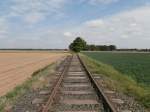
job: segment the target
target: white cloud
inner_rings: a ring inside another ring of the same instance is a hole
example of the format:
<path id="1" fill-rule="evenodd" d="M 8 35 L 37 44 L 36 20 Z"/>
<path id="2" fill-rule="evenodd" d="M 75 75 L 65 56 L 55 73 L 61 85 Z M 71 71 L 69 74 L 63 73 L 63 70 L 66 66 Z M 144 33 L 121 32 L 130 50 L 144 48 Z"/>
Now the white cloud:
<path id="1" fill-rule="evenodd" d="M 70 42 L 70 41 L 67 40 L 69 39 L 64 36 L 62 31 L 58 29 L 57 28 L 57 32 L 56 33 L 56 29 L 44 28 L 38 28 L 33 31 L 27 32 L 14 32 L 14 34 L 10 36 L 12 37 L 10 38 L 3 39 L 3 41 L 0 41 L 0 48 L 54 48 L 52 49 L 59 48 L 67 48 L 67 47 Z"/>
<path id="2" fill-rule="evenodd" d="M 67 46 L 73 39 L 73 37 L 81 36 L 86 38 L 85 39 L 90 43 L 99 44 L 107 44 L 109 43 L 118 45 L 120 47 L 127 47 L 150 48 L 150 30 L 149 32 L 150 26 L 150 7 L 148 6 L 142 6 L 144 7 L 139 7 L 136 9 L 134 9 L 122 12 L 106 18 L 98 18 L 94 20 L 85 21 L 83 24 L 80 24 L 75 27 L 76 26 L 71 26 L 71 28 L 65 28 L 65 26 L 58 28 L 58 26 L 55 30 L 54 27 L 50 26 L 45 26 L 40 28 L 36 27 L 35 29 L 31 29 L 31 31 L 25 29 L 31 28 L 22 26 L 20 31 L 19 27 L 15 26 L 13 30 L 13 28 L 13 24 L 9 28 L 7 19 L 5 18 L 0 17 L 0 37 L 4 41 L 0 41 L 0 46 L 3 47 L 20 47 L 25 46 L 23 47 L 28 47 L 39 48 L 37 47 L 46 48 L 53 48 L 57 45 L 57 48 L 62 48 L 67 47 Z M 64 14 L 62 14 L 63 7 L 67 0 L 31 0 L 17 0 L 13 0 L 15 5 L 11 5 L 11 10 L 9 14 L 11 14 L 8 16 L 18 16 L 22 18 L 25 22 L 30 24 L 35 24 L 43 20 L 48 16 L 51 17 L 56 16 L 58 17 Z M 17 32 L 13 32 L 14 29 Z M 6 35 L 9 33 L 10 36 Z M 7 37 L 9 38 L 5 39 L 3 39 Z M 26 25 L 29 26 L 28 24 Z M 65 38 L 68 37 L 70 38 Z"/>
<path id="3" fill-rule="evenodd" d="M 70 30 L 75 32 L 71 34 L 73 35 L 77 35 L 76 33 L 81 36 L 85 38 L 89 43 L 104 44 L 110 43 L 118 45 L 119 47 L 123 47 L 130 48 L 130 47 L 135 48 L 135 47 L 140 48 L 150 48 L 150 30 L 149 32 L 150 26 L 150 7 L 148 6 L 145 6 L 134 9 L 127 11 L 121 12 L 112 16 L 102 19 L 102 18 L 94 20 L 91 20 L 87 21 L 81 25 L 73 29 Z"/>
<path id="4" fill-rule="evenodd" d="M 64 36 L 68 37 L 72 37 L 73 36 L 71 32 L 66 32 L 65 31 Z"/>
<path id="5" fill-rule="evenodd" d="M 89 0 L 89 3 L 95 5 L 100 3 L 101 4 L 108 4 L 118 2 L 120 0 Z"/>
<path id="6" fill-rule="evenodd" d="M 24 21 L 30 24 L 34 24 L 37 23 L 45 18 L 43 14 L 39 13 L 33 13 L 35 14 L 30 13 L 26 16 L 25 16 L 24 20 L 26 20 Z"/>
<path id="7" fill-rule="evenodd" d="M 89 27 L 101 27 L 104 23 L 105 22 L 101 19 L 97 19 L 99 20 L 93 20 L 85 22 L 85 25 Z"/>
<path id="8" fill-rule="evenodd" d="M 12 16 L 18 16 L 22 17 L 25 21 L 25 22 L 29 22 L 30 24 L 32 23 L 36 23 L 42 20 L 47 16 L 55 16 L 64 15 L 61 13 L 63 13 L 62 11 L 64 7 L 64 6 L 67 2 L 67 0 L 12 0 L 13 4 L 10 6 L 10 10 L 9 14 L 10 18 Z"/>
<path id="9" fill-rule="evenodd" d="M 5 38 L 8 32 L 8 25 L 5 19 L 6 18 L 1 17 L 0 20 L 0 38 Z"/>

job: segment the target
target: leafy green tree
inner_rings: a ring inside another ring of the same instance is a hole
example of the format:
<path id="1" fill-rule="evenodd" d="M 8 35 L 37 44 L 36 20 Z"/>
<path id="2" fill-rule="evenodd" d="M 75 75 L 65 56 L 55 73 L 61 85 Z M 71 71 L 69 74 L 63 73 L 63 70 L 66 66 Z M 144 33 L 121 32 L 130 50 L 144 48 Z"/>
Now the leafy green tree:
<path id="1" fill-rule="evenodd" d="M 73 41 L 74 42 L 69 45 L 69 49 L 75 52 L 80 52 L 81 50 L 85 50 L 86 48 L 86 41 L 80 37 L 78 37 Z"/>

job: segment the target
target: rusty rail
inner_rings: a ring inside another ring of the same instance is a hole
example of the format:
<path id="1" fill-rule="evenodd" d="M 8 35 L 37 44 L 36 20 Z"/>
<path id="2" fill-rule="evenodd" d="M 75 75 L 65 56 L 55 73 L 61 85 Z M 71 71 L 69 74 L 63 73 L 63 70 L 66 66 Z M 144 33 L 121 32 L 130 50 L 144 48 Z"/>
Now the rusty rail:
<path id="1" fill-rule="evenodd" d="M 117 112 L 116 110 L 111 103 L 107 97 L 103 92 L 102 90 L 98 85 L 98 83 L 91 74 L 88 70 L 86 66 L 82 60 L 79 55 L 77 55 L 80 62 L 83 67 L 89 78 L 91 83 L 92 83 L 93 87 L 97 93 L 97 94 L 99 98 L 100 101 L 101 99 L 103 104 L 104 110 L 104 112 Z M 42 112 L 48 112 L 50 107 L 51 107 L 56 95 L 61 83 L 63 80 L 64 76 L 67 72 L 71 63 L 71 61 L 73 57 L 74 56 L 70 57 L 71 58 L 67 60 L 66 58 L 66 61 L 68 61 L 67 66 L 66 64 L 57 82 L 56 83 L 55 87 L 54 87 L 50 96 L 45 106 L 43 107 Z"/>
<path id="2" fill-rule="evenodd" d="M 65 65 L 65 67 L 62 72 L 57 82 L 56 83 L 55 87 L 54 87 L 50 96 L 45 106 L 43 107 L 42 112 L 48 112 L 48 110 L 51 106 L 53 102 L 59 88 L 64 76 L 67 72 L 71 62 L 72 58 L 72 55 L 71 57 L 68 61 L 68 63 L 69 64 Z M 66 58 L 66 60 L 67 60 L 67 59 Z"/>
<path id="3" fill-rule="evenodd" d="M 98 86 L 98 82 L 96 81 L 92 75 L 88 70 L 87 67 L 82 60 L 78 54 L 78 57 L 81 63 L 84 68 L 84 69 L 86 72 L 90 80 L 93 85 L 94 89 L 95 89 L 100 100 L 102 100 L 104 108 L 104 111 L 107 112 L 117 112 L 117 111 L 107 97 L 103 92 L 101 88 Z"/>

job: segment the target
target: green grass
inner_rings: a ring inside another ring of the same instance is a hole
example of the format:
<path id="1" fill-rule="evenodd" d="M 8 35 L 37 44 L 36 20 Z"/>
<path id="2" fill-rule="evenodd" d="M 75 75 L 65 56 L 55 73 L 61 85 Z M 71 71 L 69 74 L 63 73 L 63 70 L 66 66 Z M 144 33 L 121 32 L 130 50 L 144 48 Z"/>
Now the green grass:
<path id="1" fill-rule="evenodd" d="M 18 86 L 4 96 L 0 97 L 0 112 L 4 112 L 4 110 L 5 106 L 14 104 L 17 98 L 22 95 L 26 92 L 30 90 L 31 88 L 32 90 L 32 85 L 37 82 L 38 82 L 40 77 L 45 77 L 49 75 L 54 68 L 54 65 L 56 64 L 51 64 L 47 66 L 42 69 L 36 71 L 32 74 L 32 78 L 31 78 L 26 81 L 21 85 Z"/>
<path id="2" fill-rule="evenodd" d="M 92 73 L 101 74 L 106 78 L 104 79 L 108 79 L 104 82 L 106 82 L 108 86 L 109 87 L 113 89 L 119 91 L 117 92 L 122 92 L 130 96 L 132 96 L 143 105 L 147 108 L 150 108 L 150 88 L 137 83 L 134 79 L 130 77 L 126 74 L 124 74 L 119 71 L 112 66 L 107 64 L 105 64 L 92 58 L 88 57 L 84 55 L 81 55 L 81 56 L 83 60 L 86 64 L 89 69 Z M 88 55 L 90 54 L 91 57 L 92 53 L 83 53 Z"/>
<path id="3" fill-rule="evenodd" d="M 127 75 L 132 78 L 139 83 L 142 84 L 149 86 L 150 84 L 150 53 L 118 53 L 108 52 L 110 53 L 104 52 L 84 52 L 84 54 L 98 61 L 111 65 L 117 70 L 122 73 Z"/>

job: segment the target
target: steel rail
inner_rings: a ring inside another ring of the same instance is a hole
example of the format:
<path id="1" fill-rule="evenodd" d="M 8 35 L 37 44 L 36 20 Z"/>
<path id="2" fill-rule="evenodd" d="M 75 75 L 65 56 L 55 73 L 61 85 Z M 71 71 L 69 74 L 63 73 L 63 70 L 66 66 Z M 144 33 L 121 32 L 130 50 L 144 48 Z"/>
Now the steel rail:
<path id="1" fill-rule="evenodd" d="M 57 82 L 56 83 L 55 87 L 53 88 L 52 93 L 51 93 L 49 98 L 45 106 L 43 107 L 42 112 L 48 112 L 48 110 L 51 106 L 54 100 L 58 90 L 63 79 L 65 74 L 66 74 L 68 70 L 71 63 L 71 61 L 73 57 L 72 55 L 69 60 L 66 59 L 67 62 L 68 60 L 67 66 L 66 64 L 65 67 L 62 72 Z"/>
<path id="2" fill-rule="evenodd" d="M 107 112 L 117 112 L 117 111 L 107 97 L 102 90 L 98 85 L 98 83 L 94 78 L 90 72 L 91 71 L 88 71 L 87 67 L 80 57 L 81 56 L 77 55 L 79 60 L 82 65 L 90 80 L 93 85 L 94 88 L 97 93 L 98 96 L 100 100 L 102 100 L 103 105 L 104 107 L 104 111 Z"/>

